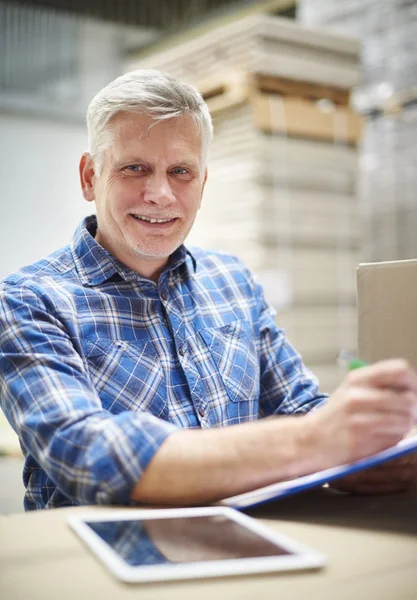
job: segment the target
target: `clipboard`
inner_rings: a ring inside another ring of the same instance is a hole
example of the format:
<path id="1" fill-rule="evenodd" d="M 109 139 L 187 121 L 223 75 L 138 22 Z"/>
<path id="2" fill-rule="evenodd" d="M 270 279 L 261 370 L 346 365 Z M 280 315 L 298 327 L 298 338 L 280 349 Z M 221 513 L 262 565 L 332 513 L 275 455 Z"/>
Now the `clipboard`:
<path id="1" fill-rule="evenodd" d="M 357 461 L 339 466 L 330 468 L 290 480 L 283 481 L 245 493 L 226 498 L 217 503 L 217 504 L 234 508 L 238 510 L 242 510 L 255 507 L 264 503 L 304 491 L 311 488 L 320 486 L 344 476 L 352 474 L 383 463 L 392 459 L 398 458 L 417 451 L 417 434 L 402 440 L 397 444 L 387 449 Z"/>

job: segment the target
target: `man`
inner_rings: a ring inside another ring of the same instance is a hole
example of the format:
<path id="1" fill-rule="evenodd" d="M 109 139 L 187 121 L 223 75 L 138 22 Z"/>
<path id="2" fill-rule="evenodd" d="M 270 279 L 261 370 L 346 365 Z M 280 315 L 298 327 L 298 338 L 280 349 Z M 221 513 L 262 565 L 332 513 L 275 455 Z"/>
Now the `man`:
<path id="1" fill-rule="evenodd" d="M 77 230 L 70 246 L 4 279 L 0 290 L 0 388 L 3 409 L 19 436 L 26 459 L 24 473 L 26 510 L 77 504 L 127 504 L 131 502 L 186 504 L 208 502 L 362 457 L 398 442 L 417 421 L 417 374 L 402 360 L 382 362 L 350 374 L 329 400 L 318 391 L 317 381 L 276 325 L 259 285 L 237 259 L 219 253 L 185 249 L 183 244 L 199 209 L 207 176 L 207 153 L 213 130 L 206 104 L 193 88 L 155 71 L 138 71 L 120 77 L 103 89 L 92 101 L 88 110 L 89 151 L 81 157 L 80 174 L 83 197 L 96 205 L 97 216 L 87 217 Z M 389 480 L 380 470 L 350 487 L 393 490 L 413 476 L 410 468 L 397 463 Z"/>

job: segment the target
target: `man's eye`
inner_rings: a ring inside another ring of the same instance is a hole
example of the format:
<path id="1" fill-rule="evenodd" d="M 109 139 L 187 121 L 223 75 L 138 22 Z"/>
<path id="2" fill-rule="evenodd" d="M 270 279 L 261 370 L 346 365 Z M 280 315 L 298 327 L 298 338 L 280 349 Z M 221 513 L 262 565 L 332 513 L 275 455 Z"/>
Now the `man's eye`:
<path id="1" fill-rule="evenodd" d="M 138 164 L 133 164 L 135 165 L 130 165 L 125 168 L 128 170 L 134 172 L 139 172 L 144 170 L 142 166 Z"/>
<path id="2" fill-rule="evenodd" d="M 176 174 L 188 174 L 188 170 L 184 168 L 180 167 L 175 167 L 177 168 L 172 169 L 172 172 Z"/>

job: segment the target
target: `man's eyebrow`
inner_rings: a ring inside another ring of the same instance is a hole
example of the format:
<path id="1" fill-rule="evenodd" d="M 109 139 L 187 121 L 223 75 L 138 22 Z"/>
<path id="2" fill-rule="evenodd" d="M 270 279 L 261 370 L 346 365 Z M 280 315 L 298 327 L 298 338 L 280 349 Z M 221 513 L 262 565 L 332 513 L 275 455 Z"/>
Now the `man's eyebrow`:
<path id="1" fill-rule="evenodd" d="M 140 157 L 131 155 L 133 156 L 126 156 L 128 157 L 118 159 L 114 161 L 115 168 L 124 166 L 138 164 L 142 164 L 147 166 L 151 166 L 152 164 L 150 161 Z M 189 159 L 185 159 L 172 162 L 169 166 L 169 168 L 177 167 L 184 167 L 188 168 L 192 170 L 197 170 L 199 167 L 199 162 L 195 160 Z"/>
<path id="2" fill-rule="evenodd" d="M 137 156 L 129 156 L 114 160 L 114 165 L 116 166 L 123 166 L 137 164 L 141 164 L 150 165 L 149 161 Z"/>
<path id="3" fill-rule="evenodd" d="M 174 167 L 176 166 L 183 167 L 187 167 L 191 169 L 196 169 L 199 167 L 199 163 L 197 161 L 189 160 L 181 160 L 176 162 L 175 162 L 170 166 Z"/>

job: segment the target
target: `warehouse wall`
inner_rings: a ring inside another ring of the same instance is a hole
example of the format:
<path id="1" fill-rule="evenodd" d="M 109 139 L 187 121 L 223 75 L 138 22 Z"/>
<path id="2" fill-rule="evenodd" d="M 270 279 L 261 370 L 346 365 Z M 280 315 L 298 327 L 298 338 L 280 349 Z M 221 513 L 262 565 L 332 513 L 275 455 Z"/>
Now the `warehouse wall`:
<path id="1" fill-rule="evenodd" d="M 91 211 L 91 206 L 83 200 L 78 181 L 78 163 L 80 155 L 86 148 L 86 133 L 83 125 L 72 125 L 36 118 L 6 115 L 0 116 L 0 198 L 1 208 L 0 231 L 0 277 L 66 244 L 78 222 L 84 215 Z"/>
<path id="2" fill-rule="evenodd" d="M 78 180 L 78 161 L 87 144 L 84 117 L 88 103 L 96 92 L 122 72 L 121 60 L 128 47 L 147 43 L 155 37 L 155 32 L 78 16 L 68 12 L 4 3 L 0 1 L 0 30 L 5 33 L 0 49 L 3 59 L 0 63 L 0 196 L 1 208 L 0 231 L 0 277 L 26 263 L 31 262 L 67 243 L 78 221 L 94 208 L 82 200 Z"/>

